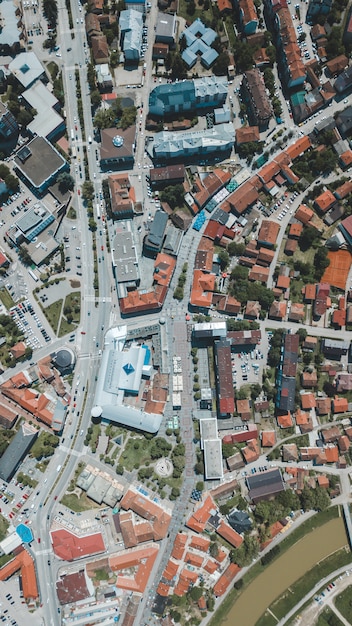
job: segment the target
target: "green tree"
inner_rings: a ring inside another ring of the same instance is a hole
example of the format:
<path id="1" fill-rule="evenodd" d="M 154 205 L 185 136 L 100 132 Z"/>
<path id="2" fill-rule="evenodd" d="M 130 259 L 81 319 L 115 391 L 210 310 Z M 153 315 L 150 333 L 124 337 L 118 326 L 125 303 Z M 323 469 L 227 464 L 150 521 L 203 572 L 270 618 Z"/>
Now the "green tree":
<path id="1" fill-rule="evenodd" d="M 90 95 L 91 101 L 93 107 L 98 107 L 101 103 L 102 99 L 101 95 L 98 90 L 93 90 Z"/>
<path id="2" fill-rule="evenodd" d="M 323 275 L 325 270 L 330 264 L 330 260 L 328 257 L 328 251 L 326 247 L 320 247 L 317 251 L 314 257 L 314 274 L 315 280 L 320 281 Z"/>
<path id="3" fill-rule="evenodd" d="M 30 265 L 32 262 L 32 260 L 27 248 L 23 245 L 22 244 L 19 248 L 18 254 L 21 261 L 24 265 Z"/>
<path id="4" fill-rule="evenodd" d="M 220 263 L 220 267 L 223 272 L 228 266 L 230 261 L 229 253 L 225 250 L 221 250 L 218 254 L 218 258 Z"/>
<path id="5" fill-rule="evenodd" d="M 74 188 L 74 178 L 67 172 L 61 172 L 57 177 L 57 182 L 61 193 L 64 194 L 69 190 L 72 191 Z"/>
<path id="6" fill-rule="evenodd" d="M 319 233 L 314 226 L 305 226 L 298 240 L 299 246 L 302 251 L 307 251 L 315 242 L 319 237 Z"/>
<path id="7" fill-rule="evenodd" d="M 89 180 L 83 182 L 82 187 L 82 198 L 86 201 L 90 200 L 93 201 L 94 197 L 94 187 L 93 183 Z"/>

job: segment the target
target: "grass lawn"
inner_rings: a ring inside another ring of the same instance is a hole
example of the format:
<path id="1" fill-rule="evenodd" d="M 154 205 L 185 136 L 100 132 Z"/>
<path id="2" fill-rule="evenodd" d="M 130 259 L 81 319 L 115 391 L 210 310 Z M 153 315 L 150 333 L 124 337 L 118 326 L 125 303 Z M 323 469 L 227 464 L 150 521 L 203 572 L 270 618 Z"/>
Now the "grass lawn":
<path id="1" fill-rule="evenodd" d="M 211 2 L 209 9 L 205 12 L 203 6 L 198 6 L 197 0 L 195 0 L 196 9 L 193 15 L 189 15 L 187 12 L 188 2 L 185 0 L 180 0 L 179 5 L 178 11 L 178 15 L 184 18 L 186 21 L 191 22 L 195 21 L 198 17 L 199 19 L 205 18 L 211 21 L 213 17 L 211 7 Z"/>
<path id="2" fill-rule="evenodd" d="M 52 61 L 47 64 L 47 67 L 49 71 L 52 78 L 55 78 L 58 72 L 58 68 L 57 64 L 53 61 Z"/>
<path id="3" fill-rule="evenodd" d="M 71 332 L 75 331 L 80 322 L 81 298 L 81 291 L 76 291 L 78 292 L 73 292 L 67 295 L 63 307 L 63 311 L 69 311 L 72 318 L 72 322 L 68 321 L 66 316 L 63 314 L 58 334 L 58 337 L 61 337 Z"/>
<path id="4" fill-rule="evenodd" d="M 90 500 L 84 492 L 79 498 L 76 494 L 70 493 L 66 493 L 61 500 L 61 503 L 71 510 L 75 512 L 81 512 L 92 509 L 99 508 L 99 505 Z"/>
<path id="5" fill-rule="evenodd" d="M 146 461 L 150 460 L 150 449 L 153 444 L 153 440 L 148 440 L 143 438 L 131 437 L 127 442 L 119 461 L 124 467 L 128 471 L 132 471 L 137 464 L 140 466 L 144 465 Z M 133 446 L 138 443 L 139 443 L 138 449 Z"/>
<path id="6" fill-rule="evenodd" d="M 74 220 L 77 218 L 77 214 L 75 209 L 72 207 L 70 207 L 68 213 L 66 215 L 67 218 Z"/>
<path id="7" fill-rule="evenodd" d="M 349 623 L 352 623 L 352 586 L 348 586 L 342 593 L 338 595 L 335 601 L 336 607 Z"/>
<path id="8" fill-rule="evenodd" d="M 0 541 L 1 541 L 6 537 L 8 526 L 9 528 L 9 523 L 4 516 L 0 515 Z"/>
<path id="9" fill-rule="evenodd" d="M 57 333 L 58 325 L 61 313 L 63 303 L 63 299 L 60 299 L 47 307 L 43 307 L 43 311 L 55 334 Z"/>
<path id="10" fill-rule="evenodd" d="M 8 309 L 9 309 L 15 305 L 14 301 L 9 293 L 6 288 L 2 288 L 1 290 L 0 288 L 0 299 L 3 305 Z"/>
<path id="11" fill-rule="evenodd" d="M 326 607 L 320 614 L 316 623 L 316 626 L 329 626 L 334 623 L 334 626 L 343 626 L 343 624 L 339 618 L 336 615 L 330 608 L 331 607 Z"/>

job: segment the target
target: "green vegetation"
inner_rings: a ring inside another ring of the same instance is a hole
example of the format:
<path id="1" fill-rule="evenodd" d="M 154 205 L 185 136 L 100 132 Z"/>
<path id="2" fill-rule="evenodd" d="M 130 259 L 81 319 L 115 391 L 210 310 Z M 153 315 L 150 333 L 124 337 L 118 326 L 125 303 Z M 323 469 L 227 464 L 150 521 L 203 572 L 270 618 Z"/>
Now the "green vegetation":
<path id="1" fill-rule="evenodd" d="M 10 367 L 14 366 L 16 363 L 16 359 L 13 358 L 9 350 L 17 343 L 24 339 L 23 335 L 16 325 L 14 321 L 11 316 L 5 315 L 0 315 L 0 337 L 3 337 L 5 339 L 5 343 L 0 346 L 0 361 Z M 31 350 L 29 348 L 25 354 L 26 359 L 31 354 Z"/>
<path id="2" fill-rule="evenodd" d="M 301 539 L 314 529 L 319 527 L 331 520 L 339 517 L 339 509 L 335 506 L 308 519 L 289 535 L 280 543 L 281 551 L 281 555 L 287 550 L 294 545 Z M 242 577 L 243 584 L 236 584 L 224 600 L 209 623 L 209 626 L 219 626 L 232 608 L 236 600 L 242 591 L 246 589 L 249 585 L 263 570 L 263 567 L 259 561 Z M 343 562 L 332 569 L 330 571 L 342 566 Z M 349 561 L 351 557 L 347 552 Z M 296 599 L 294 604 L 298 602 L 299 599 Z"/>
<path id="3" fill-rule="evenodd" d="M 232 271 L 230 277 L 229 293 L 243 304 L 251 300 L 258 300 L 262 308 L 265 310 L 269 309 L 274 300 L 274 295 L 272 291 L 260 283 L 254 282 L 250 282 L 248 279 L 249 269 L 243 266 L 237 265 Z"/>
<path id="4" fill-rule="evenodd" d="M 97 112 L 94 118 L 94 126 L 100 130 L 113 127 L 120 128 L 124 130 L 136 123 L 136 118 L 137 110 L 135 105 L 123 108 L 121 105 L 121 98 L 117 98 L 113 104 L 109 109 L 102 109 Z"/>
<path id="5" fill-rule="evenodd" d="M 73 292 L 67 295 L 63 307 L 63 314 L 61 320 L 58 336 L 61 337 L 66 334 L 76 329 L 80 322 L 81 300 L 81 294 L 78 290 L 78 292 Z"/>
<path id="6" fill-rule="evenodd" d="M 318 619 L 316 623 L 316 626 L 343 626 L 343 624 L 339 618 L 337 616 L 330 608 L 331 607 L 325 607 L 323 611 L 319 614 Z"/>
<path id="7" fill-rule="evenodd" d="M 18 482 L 25 486 L 30 486 L 28 487 L 34 488 L 38 485 L 38 481 L 35 480 L 30 478 L 28 475 L 24 474 L 21 472 L 19 472 L 16 477 Z"/>
<path id="8" fill-rule="evenodd" d="M 73 493 L 66 493 L 61 500 L 62 504 L 71 510 L 78 513 L 96 508 L 99 508 L 99 506 L 87 497 L 87 495 L 83 492 L 80 497 Z"/>
<path id="9" fill-rule="evenodd" d="M 1 430 L 0 431 L 0 457 L 1 457 L 7 448 L 11 440 L 15 435 L 17 433 L 13 430 L 5 429 Z"/>
<path id="10" fill-rule="evenodd" d="M 178 283 L 173 295 L 174 299 L 181 301 L 183 299 L 184 295 L 184 286 L 186 282 L 187 271 L 188 265 L 187 263 L 184 263 L 181 273 L 178 279 Z"/>
<path id="11" fill-rule="evenodd" d="M 159 196 L 161 202 L 167 202 L 172 210 L 175 210 L 176 208 L 180 208 L 184 206 L 184 189 L 182 184 L 175 185 L 171 185 L 166 187 L 160 192 Z"/>
<path id="12" fill-rule="evenodd" d="M 352 623 L 352 586 L 348 586 L 342 593 L 338 595 L 335 601 L 336 607 L 349 623 Z"/>
<path id="13" fill-rule="evenodd" d="M 187 22 L 192 22 L 198 18 L 199 18 L 208 23 L 211 23 L 213 17 L 211 4 L 209 0 L 205 0 L 203 4 L 199 1 L 196 6 L 195 1 L 191 2 L 184 0 L 180 0 L 178 7 L 178 15 L 184 18 Z"/>
<path id="14" fill-rule="evenodd" d="M 42 431 L 33 445 L 31 449 L 31 456 L 39 460 L 43 458 L 48 458 L 54 454 L 55 450 L 59 443 L 59 437 L 53 434 L 46 431 Z"/>
<path id="15" fill-rule="evenodd" d="M 42 309 L 55 334 L 57 334 L 58 326 L 59 321 L 62 309 L 63 299 L 61 299 L 56 301 L 50 305 Z"/>
<path id="16" fill-rule="evenodd" d="M 338 157 L 334 152 L 330 146 L 325 151 L 319 152 L 313 151 L 307 152 L 296 160 L 292 168 L 296 174 L 301 178 L 305 178 L 310 184 L 321 174 L 331 172 L 336 166 L 338 161 Z"/>
<path id="17" fill-rule="evenodd" d="M 5 538 L 7 534 L 7 530 L 10 524 L 6 518 L 2 515 L 0 513 L 0 541 L 1 541 Z"/>
<path id="18" fill-rule="evenodd" d="M 15 304 L 15 303 L 11 296 L 7 290 L 7 289 L 3 287 L 3 288 L 0 289 L 0 299 L 5 308 L 8 309 L 12 308 Z"/>

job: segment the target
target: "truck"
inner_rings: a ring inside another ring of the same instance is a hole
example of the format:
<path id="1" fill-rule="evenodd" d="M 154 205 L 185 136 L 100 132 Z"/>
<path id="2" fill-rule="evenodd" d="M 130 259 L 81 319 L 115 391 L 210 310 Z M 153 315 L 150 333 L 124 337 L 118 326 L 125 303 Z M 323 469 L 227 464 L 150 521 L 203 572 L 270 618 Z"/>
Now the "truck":
<path id="1" fill-rule="evenodd" d="M 90 135 L 89 135 L 88 139 L 88 143 L 91 144 L 92 143 L 92 139 Z"/>
<path id="2" fill-rule="evenodd" d="M 96 206 L 97 218 L 100 219 L 101 215 L 100 206 L 97 202 Z"/>
<path id="3" fill-rule="evenodd" d="M 38 282 L 38 278 L 35 274 L 31 269 L 28 269 L 28 272 L 31 277 L 32 277 L 35 282 Z"/>
<path id="4" fill-rule="evenodd" d="M 71 140 L 74 140 L 75 134 L 74 136 L 74 131 L 75 130 L 71 129 Z"/>

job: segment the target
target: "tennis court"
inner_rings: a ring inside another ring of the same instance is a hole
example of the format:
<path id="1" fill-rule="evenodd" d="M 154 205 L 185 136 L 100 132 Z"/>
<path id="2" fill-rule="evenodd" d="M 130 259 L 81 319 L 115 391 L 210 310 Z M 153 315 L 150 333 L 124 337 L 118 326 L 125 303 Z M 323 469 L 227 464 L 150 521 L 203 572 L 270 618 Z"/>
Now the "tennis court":
<path id="1" fill-rule="evenodd" d="M 344 291 L 345 289 L 351 263 L 351 253 L 346 250 L 339 250 L 337 251 L 329 251 L 328 256 L 330 263 L 329 267 L 325 270 L 322 281 Z"/>

